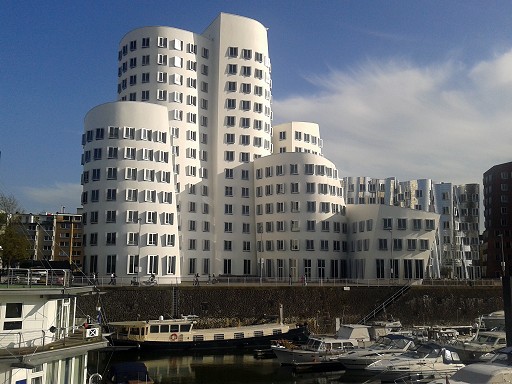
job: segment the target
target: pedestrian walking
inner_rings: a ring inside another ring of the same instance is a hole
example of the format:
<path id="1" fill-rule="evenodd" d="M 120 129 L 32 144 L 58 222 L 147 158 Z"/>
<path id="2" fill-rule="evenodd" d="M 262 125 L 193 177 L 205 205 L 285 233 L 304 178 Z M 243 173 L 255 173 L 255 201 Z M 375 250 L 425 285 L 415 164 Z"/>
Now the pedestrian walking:
<path id="1" fill-rule="evenodd" d="M 115 273 L 113 273 L 115 272 L 111 273 L 111 278 L 109 284 L 110 285 L 116 285 L 116 277 L 117 277 Z"/>

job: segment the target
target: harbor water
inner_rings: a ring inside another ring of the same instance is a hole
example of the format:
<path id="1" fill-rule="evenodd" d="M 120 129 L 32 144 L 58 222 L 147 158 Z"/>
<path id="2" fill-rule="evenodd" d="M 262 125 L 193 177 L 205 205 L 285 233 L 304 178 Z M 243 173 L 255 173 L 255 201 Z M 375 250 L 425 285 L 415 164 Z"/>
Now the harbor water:
<path id="1" fill-rule="evenodd" d="M 142 361 L 147 367 L 150 375 L 156 384 L 279 384 L 328 384 L 351 383 L 379 383 L 370 377 L 360 374 L 349 374 L 342 371 L 320 372 L 296 372 L 290 367 L 281 366 L 276 359 L 262 359 L 256 358 L 251 354 L 208 354 L 186 355 L 167 354 L 161 353 L 157 354 L 141 353 L 137 351 L 127 351 L 123 352 L 98 352 L 89 355 L 89 370 L 105 375 L 110 365 L 117 362 Z"/>

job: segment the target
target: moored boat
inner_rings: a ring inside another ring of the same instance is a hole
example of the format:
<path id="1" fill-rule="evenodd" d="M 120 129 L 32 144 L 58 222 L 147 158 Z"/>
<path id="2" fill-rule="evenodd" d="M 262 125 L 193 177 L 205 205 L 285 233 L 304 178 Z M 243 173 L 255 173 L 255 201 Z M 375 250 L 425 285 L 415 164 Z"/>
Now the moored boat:
<path id="1" fill-rule="evenodd" d="M 390 359 L 385 359 L 374 362 L 364 369 L 366 372 L 373 374 L 375 379 L 379 379 L 383 382 L 408 382 L 412 380 L 422 380 L 444 378 L 451 375 L 460 369 L 465 366 L 460 360 L 456 352 L 451 351 L 437 344 L 431 343 L 425 343 L 400 355 L 394 357 Z"/>
<path id="2" fill-rule="evenodd" d="M 271 342 L 276 339 L 282 339 L 297 342 L 304 342 L 307 338 L 308 333 L 306 324 L 285 324 L 281 321 L 277 322 L 243 326 L 199 329 L 195 327 L 197 320 L 197 316 L 184 316 L 179 319 L 164 319 L 141 321 L 124 321 L 107 323 L 111 333 L 109 337 L 114 346 L 126 345 L 149 350 L 163 350 L 184 352 L 202 350 L 253 349 L 260 348 L 270 348 Z"/>
<path id="3" fill-rule="evenodd" d="M 459 341 L 446 345 L 446 347 L 453 351 L 457 352 L 462 362 L 468 364 L 482 361 L 481 360 L 482 356 L 495 351 L 506 346 L 506 333 L 503 331 L 483 331 L 476 334 L 472 340 L 466 341 Z"/>
<path id="4" fill-rule="evenodd" d="M 369 331 L 370 327 L 368 326 L 356 324 L 349 324 L 341 326 L 335 336 L 325 336 L 313 335 L 309 337 L 305 345 L 298 346 L 287 343 L 279 343 L 271 347 L 280 363 L 283 365 L 294 365 L 300 363 L 314 363 L 332 360 L 332 358 L 355 348 L 368 346 L 372 343 Z"/>
<path id="5" fill-rule="evenodd" d="M 486 363 L 478 363 L 467 365 L 456 372 L 450 377 L 445 379 L 441 379 L 429 382 L 429 384 L 487 384 L 510 383 L 512 382 L 512 347 L 506 347 L 496 352 L 491 360 Z"/>
<path id="6" fill-rule="evenodd" d="M 380 338 L 373 344 L 367 348 L 361 349 L 356 349 L 343 354 L 335 359 L 337 361 L 347 370 L 364 370 L 367 366 L 376 361 L 393 357 L 403 353 L 415 346 L 414 340 L 412 338 L 398 334 L 389 334 Z"/>

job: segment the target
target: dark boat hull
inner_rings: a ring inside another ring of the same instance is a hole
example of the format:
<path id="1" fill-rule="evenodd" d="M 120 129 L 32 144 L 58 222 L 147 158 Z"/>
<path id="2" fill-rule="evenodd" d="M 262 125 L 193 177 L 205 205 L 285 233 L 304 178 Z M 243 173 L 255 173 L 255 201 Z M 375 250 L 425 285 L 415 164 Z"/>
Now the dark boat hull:
<path id="1" fill-rule="evenodd" d="M 167 342 L 153 341 L 136 342 L 128 340 L 117 339 L 110 337 L 111 346 L 129 346 L 143 350 L 152 351 L 160 350 L 182 352 L 186 352 L 214 350 L 249 350 L 270 348 L 272 341 L 277 339 L 282 340 L 289 340 L 296 343 L 302 343 L 307 340 L 309 333 L 306 326 L 301 325 L 284 333 L 277 335 L 271 335 L 237 339 L 210 340 L 204 341 L 171 341 Z"/>

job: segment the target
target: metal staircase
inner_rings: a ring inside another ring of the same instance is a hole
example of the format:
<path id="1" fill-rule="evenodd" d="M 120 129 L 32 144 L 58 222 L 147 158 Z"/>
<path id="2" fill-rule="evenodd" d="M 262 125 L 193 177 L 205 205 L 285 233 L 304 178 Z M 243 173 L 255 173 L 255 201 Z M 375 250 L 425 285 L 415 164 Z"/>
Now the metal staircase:
<path id="1" fill-rule="evenodd" d="M 410 288 L 412 284 L 408 284 L 403 286 L 397 291 L 383 302 L 376 307 L 359 321 L 358 324 L 365 324 L 371 319 L 375 318 L 379 314 L 384 311 L 385 311 L 386 307 L 390 305 L 394 302 L 400 297 L 404 295 Z"/>

